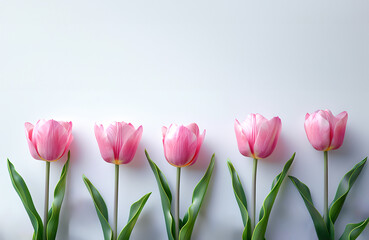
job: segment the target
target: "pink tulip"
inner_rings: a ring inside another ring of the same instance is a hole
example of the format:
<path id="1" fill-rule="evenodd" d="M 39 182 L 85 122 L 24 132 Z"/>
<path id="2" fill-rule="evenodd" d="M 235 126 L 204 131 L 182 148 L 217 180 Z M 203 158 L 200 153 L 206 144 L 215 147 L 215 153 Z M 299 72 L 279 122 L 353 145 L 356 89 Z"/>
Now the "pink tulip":
<path id="1" fill-rule="evenodd" d="M 129 163 L 133 158 L 136 152 L 139 143 L 141 139 L 143 130 L 142 126 L 139 126 L 136 130 L 131 123 L 119 122 L 113 122 L 104 132 L 104 127 L 101 125 L 95 125 L 94 129 L 96 138 L 100 151 L 102 157 L 106 162 L 111 163 L 117 164 L 117 165 Z"/>
<path id="2" fill-rule="evenodd" d="M 337 149 L 342 145 L 344 138 L 346 126 L 348 115 L 345 111 L 341 113 L 334 117 L 330 110 L 319 110 L 311 114 L 306 114 L 304 126 L 309 141 L 316 150 L 321 151 L 327 151 Z"/>
<path id="3" fill-rule="evenodd" d="M 187 126 L 171 124 L 169 128 L 165 127 L 162 127 L 164 153 L 167 160 L 170 164 L 176 167 L 182 167 L 191 165 L 195 163 L 197 159 L 201 146 L 205 136 L 206 131 L 204 130 L 200 136 L 198 125 L 194 123 Z"/>
<path id="4" fill-rule="evenodd" d="M 27 140 L 30 151 L 32 157 L 38 160 L 50 161 L 54 161 L 60 159 L 67 151 L 73 139 L 72 132 L 72 122 L 67 122 L 51 120 L 39 120 L 35 126 L 28 122 L 25 123 L 25 127 Z"/>
<path id="5" fill-rule="evenodd" d="M 241 123 L 236 119 L 234 126 L 239 150 L 242 155 L 256 159 L 266 158 L 273 152 L 276 146 L 278 138 L 280 134 L 281 128 L 281 121 L 279 117 L 275 117 L 270 120 L 268 120 L 259 114 L 249 114 L 245 121 Z"/>

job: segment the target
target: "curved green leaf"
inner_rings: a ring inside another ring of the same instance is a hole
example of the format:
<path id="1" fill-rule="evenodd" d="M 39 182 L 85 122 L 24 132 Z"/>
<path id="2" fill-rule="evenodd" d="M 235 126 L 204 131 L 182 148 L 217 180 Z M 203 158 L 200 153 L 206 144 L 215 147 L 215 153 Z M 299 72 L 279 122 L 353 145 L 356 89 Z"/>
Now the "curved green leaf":
<path id="1" fill-rule="evenodd" d="M 206 172 L 193 191 L 192 202 L 183 220 L 183 224 L 184 224 L 179 233 L 179 240 L 190 240 L 193 231 L 194 225 L 200 209 L 208 187 L 210 181 L 214 166 L 214 160 L 215 154 L 213 154 L 210 162 Z"/>
<path id="2" fill-rule="evenodd" d="M 339 240 L 355 240 L 361 233 L 365 228 L 369 221 L 369 218 L 367 218 L 367 219 L 359 223 L 352 223 L 347 225 L 342 235 Z"/>
<path id="3" fill-rule="evenodd" d="M 33 201 L 26 184 L 22 177 L 19 174 L 15 169 L 13 164 L 8 159 L 7 161 L 7 165 L 10 176 L 13 186 L 18 194 L 26 210 L 31 222 L 34 229 L 34 233 L 32 239 L 33 240 L 42 240 L 43 238 L 43 224 L 41 219 L 36 209 L 35 208 Z"/>
<path id="4" fill-rule="evenodd" d="M 329 233 L 326 225 L 323 218 L 314 206 L 311 196 L 309 188 L 304 184 L 301 182 L 296 178 L 292 176 L 289 176 L 290 179 L 295 186 L 298 190 L 300 194 L 303 199 L 306 206 L 310 214 L 314 224 L 317 235 L 319 240 L 325 240 L 330 239 L 330 235 Z"/>
<path id="5" fill-rule="evenodd" d="M 104 200 L 98 191 L 86 176 L 83 175 L 83 180 L 93 200 L 96 210 L 99 219 L 102 227 L 104 238 L 104 240 L 112 240 L 113 238 L 113 233 L 108 221 L 108 211 L 105 203 Z"/>
<path id="6" fill-rule="evenodd" d="M 251 221 L 247 208 L 247 202 L 243 187 L 241 182 L 239 178 L 239 176 L 232 163 L 228 159 L 227 163 L 231 176 L 233 189 L 241 214 L 244 226 L 244 230 L 242 236 L 242 240 L 251 240 L 252 233 L 251 226 Z"/>
<path id="7" fill-rule="evenodd" d="M 168 183 L 164 175 L 157 166 L 150 158 L 148 153 L 145 149 L 145 153 L 151 168 L 153 172 L 157 182 L 161 198 L 162 207 L 165 220 L 168 238 L 168 240 L 175 240 L 174 235 L 175 235 L 174 230 L 175 232 L 175 224 L 174 219 L 171 213 L 171 204 L 172 198 L 171 191 L 169 187 Z"/>
<path id="8" fill-rule="evenodd" d="M 123 229 L 119 235 L 118 238 L 118 240 L 128 240 L 140 214 L 147 201 L 151 194 L 151 192 L 145 195 L 131 206 L 130 211 L 129 218 L 127 224 Z"/>
<path id="9" fill-rule="evenodd" d="M 365 164 L 367 160 L 367 157 L 353 167 L 350 171 L 345 174 L 338 187 L 336 193 L 335 197 L 331 204 L 329 208 L 329 216 L 332 223 L 334 224 L 342 208 L 348 193 L 355 182 Z"/>
<path id="10" fill-rule="evenodd" d="M 70 156 L 70 150 L 68 153 L 68 158 L 62 170 L 61 176 L 59 181 L 56 186 L 54 192 L 54 200 L 48 214 L 49 214 L 47 226 L 47 240 L 55 240 L 57 232 L 59 220 L 59 217 L 62 204 L 64 197 L 66 185 L 66 179 L 69 164 Z"/>
<path id="11" fill-rule="evenodd" d="M 272 184 L 272 188 L 271 191 L 265 199 L 259 215 L 259 221 L 255 227 L 252 237 L 252 240 L 264 240 L 265 238 L 265 234 L 269 218 L 274 202 L 279 191 L 281 185 L 283 181 L 286 176 L 289 169 L 294 159 L 295 155 L 295 152 L 290 159 L 286 163 L 282 171 L 274 180 Z"/>

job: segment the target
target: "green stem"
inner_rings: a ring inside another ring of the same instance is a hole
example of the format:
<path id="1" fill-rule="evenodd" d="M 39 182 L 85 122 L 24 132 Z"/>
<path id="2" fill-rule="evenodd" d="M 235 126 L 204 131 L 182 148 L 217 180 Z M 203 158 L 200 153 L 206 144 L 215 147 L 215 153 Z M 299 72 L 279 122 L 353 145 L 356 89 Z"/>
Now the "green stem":
<path id="1" fill-rule="evenodd" d="M 325 221 L 328 227 L 328 220 L 329 218 L 328 213 L 329 215 L 328 208 L 328 151 L 324 151 L 324 215 Z"/>
<path id="2" fill-rule="evenodd" d="M 50 169 L 50 162 L 48 161 L 46 161 L 45 176 L 45 194 L 44 211 L 44 239 L 46 240 L 47 238 L 46 234 L 47 234 L 48 213 L 49 197 L 49 187 Z"/>
<path id="3" fill-rule="evenodd" d="M 119 176 L 119 165 L 117 164 L 115 164 L 115 184 L 114 201 L 114 222 L 113 239 L 116 240 L 117 238 L 117 222 L 118 204 L 118 194 Z"/>
<path id="4" fill-rule="evenodd" d="M 176 234 L 175 239 L 179 240 L 179 212 L 180 194 L 180 183 L 181 167 L 177 167 L 176 185 L 176 194 L 175 211 L 175 232 Z"/>
<path id="5" fill-rule="evenodd" d="M 254 229 L 256 225 L 255 218 L 256 220 L 256 210 L 255 212 L 256 206 L 256 184 L 257 166 L 258 160 L 255 158 L 253 162 L 252 182 L 252 225 L 252 229 Z"/>

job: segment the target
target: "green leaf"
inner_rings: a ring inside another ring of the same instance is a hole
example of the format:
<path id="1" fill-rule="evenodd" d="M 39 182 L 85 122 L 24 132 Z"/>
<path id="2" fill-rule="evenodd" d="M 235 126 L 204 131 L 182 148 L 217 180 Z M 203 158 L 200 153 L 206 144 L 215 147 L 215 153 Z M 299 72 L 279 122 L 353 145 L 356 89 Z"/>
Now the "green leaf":
<path id="1" fill-rule="evenodd" d="M 367 218 L 367 219 L 359 223 L 355 223 L 355 224 L 352 223 L 347 225 L 342 235 L 339 239 L 340 240 L 355 240 L 361 233 L 365 228 L 369 221 L 369 218 Z"/>
<path id="2" fill-rule="evenodd" d="M 252 240 L 264 240 L 265 238 L 265 234 L 270 214 L 275 200 L 281 185 L 283 181 L 286 176 L 289 169 L 294 159 L 295 155 L 295 153 L 294 153 L 291 158 L 291 159 L 287 161 L 282 171 L 274 180 L 272 184 L 272 187 L 271 191 L 265 199 L 259 215 L 259 221 L 255 227 L 252 238 Z"/>
<path id="3" fill-rule="evenodd" d="M 332 222 L 334 224 L 342 208 L 348 193 L 355 182 L 365 164 L 367 160 L 367 157 L 353 167 L 350 171 L 345 174 L 338 187 L 336 193 L 335 197 L 331 204 L 329 208 L 329 215 L 330 219 Z"/>
<path id="4" fill-rule="evenodd" d="M 301 182 L 296 178 L 292 176 L 289 176 L 290 179 L 295 186 L 298 190 L 305 203 L 306 206 L 310 214 L 314 224 L 317 235 L 319 240 L 325 240 L 330 239 L 330 235 L 326 225 L 323 218 L 314 206 L 309 188 L 304 184 Z"/>
<path id="5" fill-rule="evenodd" d="M 179 240 L 190 240 L 196 219 L 198 215 L 200 209 L 205 195 L 210 181 L 214 166 L 214 160 L 215 154 L 213 154 L 210 162 L 206 172 L 193 191 L 192 202 L 183 220 L 183 224 L 184 224 L 179 233 Z"/>
<path id="6" fill-rule="evenodd" d="M 113 233 L 108 221 L 108 211 L 105 203 L 104 200 L 98 191 L 86 176 L 83 176 L 83 180 L 93 200 L 96 210 L 99 219 L 101 224 L 104 236 L 104 240 L 112 240 L 113 238 Z"/>
<path id="7" fill-rule="evenodd" d="M 55 240 L 57 232 L 59 220 L 59 217 L 62 204 L 64 197 L 66 185 L 68 166 L 69 166 L 70 154 L 70 150 L 68 153 L 68 158 L 62 170 L 61 176 L 59 181 L 56 186 L 54 192 L 54 200 L 52 204 L 52 206 L 48 213 L 49 214 L 47 226 L 47 240 Z"/>
<path id="8" fill-rule="evenodd" d="M 239 176 L 232 163 L 228 159 L 227 163 L 231 176 L 233 189 L 241 214 L 244 226 L 244 230 L 242 236 L 242 240 L 251 240 L 252 233 L 251 226 L 251 221 L 247 208 L 247 202 L 243 187 L 241 182 L 239 178 Z"/>
<path id="9" fill-rule="evenodd" d="M 10 176 L 13 186 L 18 194 L 26 210 L 34 229 L 34 233 L 32 239 L 33 240 L 42 240 L 43 238 L 43 224 L 41 219 L 36 209 L 35 208 L 33 201 L 26 184 L 22 177 L 21 177 L 15 169 L 13 164 L 8 159 L 7 161 L 7 165 Z"/>
<path id="10" fill-rule="evenodd" d="M 174 230 L 175 232 L 175 224 L 174 219 L 171 213 L 171 207 L 172 195 L 167 181 L 164 175 L 157 166 L 150 158 L 148 153 L 145 149 L 145 153 L 151 168 L 153 172 L 157 182 L 161 199 L 162 207 L 165 220 L 168 238 L 168 240 L 175 240 L 174 235 L 175 235 Z"/>
<path id="11" fill-rule="evenodd" d="M 136 202 L 131 206 L 130 211 L 129 218 L 127 224 L 123 229 L 119 235 L 118 240 L 128 240 L 140 214 L 147 201 L 151 194 L 151 192 L 142 197 L 141 199 Z"/>

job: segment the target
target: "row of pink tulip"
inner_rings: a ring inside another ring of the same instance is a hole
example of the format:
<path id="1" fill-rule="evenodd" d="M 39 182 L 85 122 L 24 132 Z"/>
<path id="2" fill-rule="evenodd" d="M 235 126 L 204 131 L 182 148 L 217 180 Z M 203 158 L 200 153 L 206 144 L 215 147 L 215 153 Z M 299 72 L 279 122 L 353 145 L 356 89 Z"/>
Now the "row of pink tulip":
<path id="1" fill-rule="evenodd" d="M 195 163 L 198 157 L 200 149 L 205 137 L 205 130 L 201 133 L 197 124 L 193 123 L 186 126 L 173 124 L 168 127 L 162 127 L 164 154 L 167 161 L 177 169 L 177 193 L 174 219 L 171 213 L 171 192 L 163 174 L 146 152 L 147 158 L 155 176 L 159 187 L 169 240 L 181 240 L 190 239 L 194 223 L 209 183 L 214 163 L 213 157 L 203 178 L 195 189 L 193 197 L 194 201 L 189 209 L 188 215 L 195 216 L 186 220 L 180 220 L 179 213 L 179 196 L 180 174 L 181 168 Z M 281 174 L 277 176 L 271 192 L 266 199 L 268 207 L 262 211 L 265 216 L 261 216 L 258 225 L 255 221 L 256 182 L 257 160 L 267 158 L 275 149 L 281 130 L 282 123 L 280 117 L 275 117 L 269 120 L 258 114 L 250 114 L 242 123 L 235 119 L 234 128 L 239 151 L 243 155 L 254 159 L 252 196 L 253 196 L 251 219 L 247 209 L 246 199 L 242 185 L 239 180 L 238 175 L 231 162 L 227 163 L 231 173 L 234 192 L 240 208 L 245 227 L 243 239 L 263 240 L 265 232 L 269 214 L 280 186 L 292 163 L 294 156 L 287 162 Z M 103 230 L 105 239 L 128 239 L 135 223 L 150 194 L 147 194 L 134 204 L 135 213 L 130 220 L 119 236 L 117 230 L 117 216 L 119 165 L 129 163 L 133 159 L 143 133 L 143 126 L 136 128 L 130 123 L 120 122 L 114 122 L 104 129 L 103 125 L 95 125 L 94 130 L 102 158 L 108 163 L 112 163 L 116 166 L 115 184 L 114 229 L 110 227 L 108 221 L 106 205 L 103 199 L 87 177 L 82 177 L 93 199 Z M 48 210 L 48 202 L 49 174 L 50 162 L 60 159 L 68 150 L 73 139 L 72 132 L 72 122 L 67 122 L 51 120 L 39 120 L 35 125 L 25 122 L 26 135 L 31 155 L 36 159 L 46 161 L 44 227 L 35 227 L 34 240 L 55 240 L 58 221 L 52 213 L 49 217 L 48 212 L 60 211 L 61 203 L 64 196 L 65 186 L 65 176 L 68 169 L 69 155 L 61 177 L 59 189 L 55 194 L 59 199 L 59 205 L 53 205 L 52 209 Z M 328 151 L 338 149 L 343 143 L 348 116 L 345 111 L 335 116 L 328 110 L 320 110 L 310 114 L 306 114 L 304 127 L 309 141 L 316 150 L 324 151 L 325 167 L 325 210 L 327 225 L 331 230 L 324 230 L 326 226 L 319 226 L 320 219 L 316 220 L 312 215 L 319 239 L 332 238 L 334 231 L 328 210 L 328 173 L 327 169 Z M 33 225 L 38 226 L 41 220 L 38 216 L 27 188 L 19 193 L 19 186 L 26 186 L 22 178 L 15 170 L 13 165 L 8 160 L 8 166 L 13 184 L 26 208 L 30 209 L 35 218 L 30 217 Z M 308 193 L 304 192 L 307 188 L 296 178 L 290 177 L 292 181 L 299 190 L 303 198 Z M 360 171 L 366 160 L 365 158 L 360 165 L 354 167 Z M 56 217 L 58 220 L 59 212 L 55 212 Z M 338 215 L 336 209 L 334 214 Z M 328 231 L 322 233 L 318 231 Z"/>
<path id="2" fill-rule="evenodd" d="M 281 121 L 279 117 L 275 117 L 270 120 L 268 120 L 259 114 L 250 114 L 241 124 L 236 118 L 234 125 L 235 132 L 240 153 L 245 156 L 260 159 L 268 157 L 275 149 L 281 129 Z M 72 132 L 72 122 L 67 122 L 51 120 L 40 120 L 34 125 L 27 122 L 25 126 L 28 144 L 31 154 L 35 159 L 49 161 L 54 161 L 60 159 L 67 151 L 73 139 Z M 103 159 L 108 163 L 121 164 L 126 164 L 130 162 L 134 156 L 143 132 L 143 127 L 139 126 L 136 130 L 131 123 L 120 122 L 116 122 L 105 128 L 101 125 L 95 125 L 94 129 L 97 142 Z M 181 167 L 194 164 L 196 160 L 203 141 L 205 136 L 205 130 L 200 134 L 197 124 L 193 123 L 186 126 L 173 124 L 168 127 L 162 127 L 163 138 L 164 154 L 168 162 L 174 166 Z M 322 151 L 327 151 L 337 149 L 342 145 L 348 116 L 345 111 L 335 116 L 328 110 L 323 111 L 321 110 L 310 114 L 306 114 L 305 129 L 308 138 L 313 147 L 317 150 Z"/>

